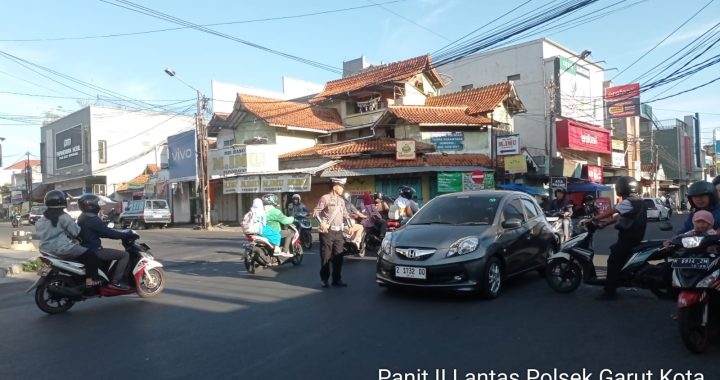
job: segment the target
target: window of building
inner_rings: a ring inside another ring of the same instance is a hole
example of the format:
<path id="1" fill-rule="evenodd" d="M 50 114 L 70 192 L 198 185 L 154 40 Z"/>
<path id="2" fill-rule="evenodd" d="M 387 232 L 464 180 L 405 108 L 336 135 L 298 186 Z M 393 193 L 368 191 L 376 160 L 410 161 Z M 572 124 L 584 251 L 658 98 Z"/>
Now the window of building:
<path id="1" fill-rule="evenodd" d="M 473 84 L 469 84 L 461 86 L 461 91 L 466 91 L 470 90 L 474 88 Z"/>
<path id="2" fill-rule="evenodd" d="M 230 139 L 228 140 L 224 140 L 223 143 L 223 147 L 230 147 L 234 145 L 234 139 Z"/>
<path id="3" fill-rule="evenodd" d="M 509 75 L 507 78 L 508 81 L 517 81 L 521 79 L 521 75 L 519 74 L 515 74 L 513 75 Z"/>
<path id="4" fill-rule="evenodd" d="M 99 163 L 102 164 L 106 164 L 107 162 L 107 144 L 106 140 L 98 140 L 98 153 Z"/>

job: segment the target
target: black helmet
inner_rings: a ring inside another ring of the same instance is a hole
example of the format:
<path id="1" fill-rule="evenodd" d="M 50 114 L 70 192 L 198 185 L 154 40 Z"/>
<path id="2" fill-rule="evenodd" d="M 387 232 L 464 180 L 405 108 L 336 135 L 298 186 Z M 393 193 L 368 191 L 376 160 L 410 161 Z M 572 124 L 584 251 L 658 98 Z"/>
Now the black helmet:
<path id="1" fill-rule="evenodd" d="M 373 194 L 373 199 L 375 200 L 379 199 L 384 200 L 384 196 L 383 193 L 379 192 L 377 192 Z"/>
<path id="2" fill-rule="evenodd" d="M 270 205 L 275 206 L 277 207 L 279 203 L 278 197 L 274 194 L 266 194 L 264 195 L 263 195 L 261 199 L 262 199 L 263 205 Z"/>
<path id="3" fill-rule="evenodd" d="M 705 181 L 697 181 L 690 186 L 688 190 L 687 195 L 688 200 L 693 207 L 695 207 L 692 201 L 692 197 L 704 195 L 708 195 L 710 199 L 710 208 L 714 208 L 718 201 L 718 197 L 717 192 L 715 188 L 712 183 Z"/>
<path id="4" fill-rule="evenodd" d="M 399 195 L 407 199 L 411 199 L 415 195 L 415 191 L 412 187 L 408 186 L 400 186 L 398 190 Z"/>
<path id="5" fill-rule="evenodd" d="M 558 188 L 554 190 L 554 194 L 557 195 L 559 193 L 567 194 L 565 193 L 567 193 L 565 189 L 561 188 Z"/>
<path id="6" fill-rule="evenodd" d="M 713 179 L 712 184 L 714 186 L 718 186 L 716 185 L 720 184 L 720 175 L 717 176 Z"/>
<path id="7" fill-rule="evenodd" d="M 594 202 L 595 199 L 593 195 L 588 194 L 583 197 L 583 203 L 590 203 Z"/>
<path id="8" fill-rule="evenodd" d="M 637 181 L 635 178 L 628 176 L 622 176 L 617 179 L 615 186 L 616 186 L 615 190 L 618 195 L 623 198 L 630 196 L 632 194 L 637 194 L 639 190 L 639 186 Z"/>
<path id="9" fill-rule="evenodd" d="M 78 206 L 82 212 L 87 212 L 97 214 L 100 210 L 100 199 L 96 195 L 90 194 L 83 194 L 78 200 Z"/>
<path id="10" fill-rule="evenodd" d="M 67 200 L 66 195 L 63 191 L 57 190 L 53 190 L 45 194 L 44 203 L 49 208 L 63 208 L 67 207 Z"/>

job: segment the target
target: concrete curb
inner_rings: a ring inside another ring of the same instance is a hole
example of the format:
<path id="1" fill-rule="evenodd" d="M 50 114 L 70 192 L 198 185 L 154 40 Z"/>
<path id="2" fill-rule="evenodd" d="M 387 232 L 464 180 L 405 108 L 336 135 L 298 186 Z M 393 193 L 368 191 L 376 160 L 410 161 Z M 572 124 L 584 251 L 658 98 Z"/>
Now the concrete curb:
<path id="1" fill-rule="evenodd" d="M 21 251 L 13 250 L 7 247 L 0 247 L 0 278 L 11 277 L 23 273 L 23 264 L 27 263 L 37 258 L 39 254 L 37 250 L 29 251 Z"/>

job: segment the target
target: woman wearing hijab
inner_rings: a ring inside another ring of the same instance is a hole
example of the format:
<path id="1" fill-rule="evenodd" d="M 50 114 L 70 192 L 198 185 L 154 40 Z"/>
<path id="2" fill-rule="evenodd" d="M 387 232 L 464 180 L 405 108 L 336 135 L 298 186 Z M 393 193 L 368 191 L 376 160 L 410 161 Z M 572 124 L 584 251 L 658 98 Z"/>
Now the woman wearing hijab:
<path id="1" fill-rule="evenodd" d="M 253 222 L 258 224 L 261 226 L 260 231 L 260 236 L 265 237 L 269 242 L 275 246 L 275 250 L 276 252 L 280 250 L 280 246 L 281 238 L 280 234 L 267 224 L 267 217 L 263 202 L 261 198 L 255 198 L 252 205 L 251 210 L 253 217 Z"/>

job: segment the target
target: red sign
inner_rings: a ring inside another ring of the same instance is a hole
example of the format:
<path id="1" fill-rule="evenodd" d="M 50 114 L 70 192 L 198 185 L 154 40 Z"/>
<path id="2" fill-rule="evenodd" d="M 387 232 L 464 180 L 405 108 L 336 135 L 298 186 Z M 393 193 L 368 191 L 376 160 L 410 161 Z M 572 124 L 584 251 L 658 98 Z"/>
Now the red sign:
<path id="1" fill-rule="evenodd" d="M 570 119 L 565 119 L 557 121 L 557 147 L 563 148 L 607 154 L 611 154 L 611 142 L 610 131 L 600 127 Z"/>
<path id="2" fill-rule="evenodd" d="M 616 100 L 627 99 L 641 96 L 640 95 L 640 86 L 638 82 L 633 84 L 623 85 L 624 86 L 610 87 L 605 89 L 605 100 Z"/>
<path id="3" fill-rule="evenodd" d="M 602 183 L 603 179 L 603 172 L 602 167 L 598 166 L 587 165 L 587 171 L 588 179 L 592 182 L 598 183 Z"/>
<path id="4" fill-rule="evenodd" d="M 598 208 L 598 211 L 602 213 L 607 211 L 611 209 L 612 205 L 611 204 L 611 200 L 608 198 L 596 198 L 595 203 Z"/>
<path id="5" fill-rule="evenodd" d="M 473 171 L 471 174 L 472 181 L 475 183 L 483 183 L 484 181 L 484 172 L 482 171 Z"/>
<path id="6" fill-rule="evenodd" d="M 632 84 L 607 88 L 605 90 L 605 107 L 607 108 L 608 116 L 611 118 L 619 118 L 636 116 L 640 116 L 640 85 L 637 83 Z"/>

